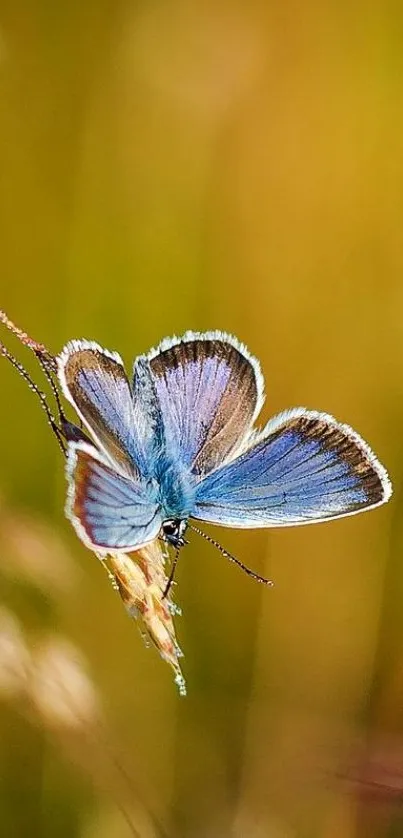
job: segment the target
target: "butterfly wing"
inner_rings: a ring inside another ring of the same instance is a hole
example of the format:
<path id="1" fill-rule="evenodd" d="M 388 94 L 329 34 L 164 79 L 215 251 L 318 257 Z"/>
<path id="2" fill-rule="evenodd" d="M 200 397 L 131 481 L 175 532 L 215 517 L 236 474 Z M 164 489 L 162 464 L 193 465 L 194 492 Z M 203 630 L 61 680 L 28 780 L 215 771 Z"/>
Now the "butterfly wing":
<path id="1" fill-rule="evenodd" d="M 111 463 L 120 471 L 131 476 L 138 476 L 145 471 L 149 454 L 148 448 L 155 428 L 156 419 L 154 406 L 155 400 L 154 391 L 149 372 L 144 373 L 143 368 L 139 368 L 135 381 L 135 399 L 133 394 L 120 357 L 117 353 L 108 352 L 92 341 L 75 340 L 68 343 L 58 358 L 58 376 L 63 392 Z"/>
<path id="2" fill-rule="evenodd" d="M 340 424 L 330 415 L 305 410 L 301 408 L 286 412 L 273 419 L 248 449 L 236 459 L 207 476 L 197 487 L 195 508 L 191 516 L 205 521 L 227 526 L 248 528 L 305 524 L 350 515 L 381 504 L 390 498 L 391 486 L 385 470 L 365 442 L 349 426 Z"/>
<path id="3" fill-rule="evenodd" d="M 158 535 L 162 521 L 155 488 L 151 482 L 145 483 L 118 473 L 108 463 L 107 459 L 92 446 L 84 442 L 69 443 L 68 449 L 67 472 L 69 486 L 66 510 L 67 517 L 71 520 L 81 540 L 89 547 L 99 553 L 105 554 L 111 551 L 128 551 L 138 549 L 151 541 Z"/>
<path id="4" fill-rule="evenodd" d="M 166 444 L 183 465 L 198 475 L 205 475 L 221 464 L 238 448 L 250 430 L 263 402 L 263 380 L 258 363 L 235 338 L 220 332 L 195 333 L 189 332 L 180 339 L 167 340 L 146 356 L 154 383 L 165 433 Z"/>

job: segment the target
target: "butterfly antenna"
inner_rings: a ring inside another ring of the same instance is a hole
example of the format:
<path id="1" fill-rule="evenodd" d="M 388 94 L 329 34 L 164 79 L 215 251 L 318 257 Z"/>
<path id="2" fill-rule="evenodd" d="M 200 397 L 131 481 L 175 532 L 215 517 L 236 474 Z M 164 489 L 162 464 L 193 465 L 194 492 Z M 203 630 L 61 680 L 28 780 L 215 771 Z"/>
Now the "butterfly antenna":
<path id="1" fill-rule="evenodd" d="M 48 422 L 54 433 L 61 449 L 65 456 L 66 452 L 61 432 L 51 411 L 46 400 L 45 394 L 40 390 L 23 366 L 9 351 L 0 341 L 0 355 L 6 358 L 18 372 L 26 382 L 31 390 L 36 394 L 42 407 L 46 414 Z"/>
<path id="2" fill-rule="evenodd" d="M 258 582 L 270 587 L 273 587 L 273 582 L 265 577 L 258 574 L 246 566 L 238 559 L 226 550 L 213 538 L 192 524 L 188 523 L 188 527 L 194 531 L 219 550 L 223 556 L 224 556 L 243 570 L 246 574 L 254 579 Z"/>
<path id="3" fill-rule="evenodd" d="M 175 552 L 175 556 L 172 565 L 167 583 L 162 598 L 164 599 L 167 597 L 174 580 L 175 572 L 179 557 L 180 552 L 180 548 L 178 547 Z"/>

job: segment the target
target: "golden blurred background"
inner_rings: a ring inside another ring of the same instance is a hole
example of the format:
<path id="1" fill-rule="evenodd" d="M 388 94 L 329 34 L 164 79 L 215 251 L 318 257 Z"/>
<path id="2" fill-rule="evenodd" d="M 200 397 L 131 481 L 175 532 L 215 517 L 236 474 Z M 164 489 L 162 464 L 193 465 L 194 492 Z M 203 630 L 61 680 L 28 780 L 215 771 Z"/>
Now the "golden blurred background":
<path id="1" fill-rule="evenodd" d="M 390 505 L 365 515 L 318 526 L 266 532 L 214 531 L 228 550 L 276 582 L 271 591 L 254 583 L 195 535 L 181 557 L 174 594 L 184 613 L 176 621 L 189 695 L 181 699 L 168 669 L 154 649 L 147 649 L 97 559 L 80 544 L 63 514 L 65 487 L 62 459 L 34 397 L 4 359 L 1 363 L 0 562 L 0 835 L 22 838 L 368 838 L 398 838 L 403 835 L 403 613 L 402 433 L 403 395 L 403 12 L 399 4 L 386 2 L 241 2 L 234 0 L 170 0 L 166 2 L 3 0 L 0 7 L 0 305 L 28 332 L 56 353 L 71 337 L 88 337 L 120 352 L 130 367 L 134 356 L 176 332 L 217 328 L 233 332 L 260 358 L 268 387 L 263 419 L 287 407 L 301 405 L 324 410 L 351 424 L 368 440 L 390 472 L 396 491 Z M 40 382 L 40 374 L 25 349 L 4 332 L 1 336 Z M 30 689 L 22 695 L 21 684 L 29 667 Z"/>

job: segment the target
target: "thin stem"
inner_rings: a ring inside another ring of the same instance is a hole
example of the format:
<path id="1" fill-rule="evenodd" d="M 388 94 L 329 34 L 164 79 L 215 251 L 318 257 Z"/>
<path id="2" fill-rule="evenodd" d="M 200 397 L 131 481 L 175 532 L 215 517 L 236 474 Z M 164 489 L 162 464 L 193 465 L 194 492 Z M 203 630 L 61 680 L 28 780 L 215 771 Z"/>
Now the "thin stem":
<path id="1" fill-rule="evenodd" d="M 42 358 L 44 362 L 46 362 L 51 369 L 56 370 L 56 360 L 47 349 L 44 344 L 39 343 L 33 339 L 25 332 L 16 325 L 7 315 L 4 311 L 0 310 L 0 322 L 16 336 L 21 342 L 32 350 L 36 354 Z"/>

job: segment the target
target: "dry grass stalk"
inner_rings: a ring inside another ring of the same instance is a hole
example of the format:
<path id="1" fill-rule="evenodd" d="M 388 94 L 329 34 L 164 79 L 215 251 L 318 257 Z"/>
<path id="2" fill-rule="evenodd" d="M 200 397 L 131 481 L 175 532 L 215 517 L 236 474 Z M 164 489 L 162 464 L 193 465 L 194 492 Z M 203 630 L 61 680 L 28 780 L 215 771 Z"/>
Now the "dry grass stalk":
<path id="1" fill-rule="evenodd" d="M 179 663 L 182 653 L 177 642 L 173 617 L 179 610 L 173 603 L 170 595 L 164 597 L 167 581 L 165 570 L 165 557 L 159 541 L 155 539 L 152 543 L 130 554 L 113 553 L 107 557 L 106 565 L 129 614 L 134 617 L 139 617 L 147 635 L 158 649 L 161 655 L 173 668 L 180 695 L 186 695 L 185 681 Z"/>

